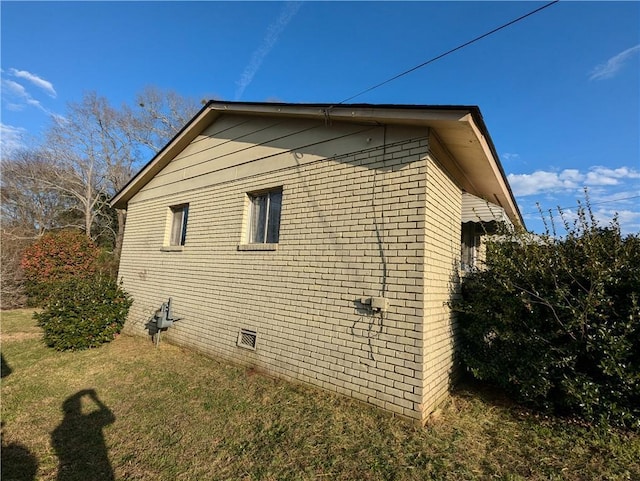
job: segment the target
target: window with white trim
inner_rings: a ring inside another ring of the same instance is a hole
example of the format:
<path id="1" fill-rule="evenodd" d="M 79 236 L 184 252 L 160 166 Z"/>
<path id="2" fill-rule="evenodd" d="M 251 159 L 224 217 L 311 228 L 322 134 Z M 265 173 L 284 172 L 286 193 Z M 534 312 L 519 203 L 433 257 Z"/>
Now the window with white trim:
<path id="1" fill-rule="evenodd" d="M 169 246 L 183 246 L 185 245 L 189 205 L 187 204 L 182 204 L 180 205 L 170 207 L 171 213 L 171 228 L 169 240 Z"/>
<path id="2" fill-rule="evenodd" d="M 268 191 L 250 194 L 248 195 L 250 203 L 248 234 L 248 242 L 251 244 L 277 244 L 279 241 L 279 234 L 282 198 L 282 189 L 280 188 Z"/>

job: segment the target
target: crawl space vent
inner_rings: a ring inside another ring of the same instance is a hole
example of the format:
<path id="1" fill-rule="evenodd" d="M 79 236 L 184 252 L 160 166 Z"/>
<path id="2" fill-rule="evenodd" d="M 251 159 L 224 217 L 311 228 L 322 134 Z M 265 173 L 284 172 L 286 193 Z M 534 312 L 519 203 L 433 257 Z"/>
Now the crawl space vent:
<path id="1" fill-rule="evenodd" d="M 256 348 L 257 332 L 245 329 L 241 329 L 238 336 L 237 346 L 245 348 L 255 350 Z"/>

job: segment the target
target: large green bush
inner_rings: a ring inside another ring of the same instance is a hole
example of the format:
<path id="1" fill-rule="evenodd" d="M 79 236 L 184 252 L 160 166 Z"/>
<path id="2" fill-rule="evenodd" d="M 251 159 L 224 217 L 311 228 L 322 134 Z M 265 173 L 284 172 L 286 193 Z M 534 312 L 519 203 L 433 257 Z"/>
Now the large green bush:
<path id="1" fill-rule="evenodd" d="M 44 340 L 47 345 L 58 350 L 77 350 L 95 347 L 112 340 L 121 330 L 132 302 L 129 296 L 113 278 L 98 276 L 88 278 L 73 278 L 57 283 L 54 291 L 47 301 L 42 312 L 33 315 L 44 332 Z"/>
<path id="2" fill-rule="evenodd" d="M 461 359 L 475 377 L 499 385 L 522 402 L 545 411 L 581 417 L 589 421 L 602 421 L 640 429 L 640 239 L 636 234 L 623 237 L 615 220 L 606 228 L 599 227 L 587 209 L 581 209 L 577 221 L 571 227 L 565 222 L 568 232 L 564 237 L 506 233 L 487 244 L 487 268 L 471 273 L 463 279 L 460 299 L 454 302 L 454 308 L 459 311 Z"/>

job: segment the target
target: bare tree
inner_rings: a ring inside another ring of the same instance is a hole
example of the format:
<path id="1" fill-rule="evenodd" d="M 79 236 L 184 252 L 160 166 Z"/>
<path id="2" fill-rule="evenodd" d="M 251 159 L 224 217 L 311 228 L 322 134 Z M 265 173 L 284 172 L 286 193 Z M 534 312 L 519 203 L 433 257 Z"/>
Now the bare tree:
<path id="1" fill-rule="evenodd" d="M 46 148 L 51 164 L 55 166 L 55 178 L 47 180 L 47 185 L 65 195 L 74 198 L 84 220 L 83 229 L 88 236 L 95 238 L 110 229 L 115 242 L 114 251 L 117 258 L 121 248 L 126 212 L 121 210 L 111 213 L 106 200 L 123 188 L 130 179 L 143 156 L 152 156 L 163 147 L 194 114 L 198 108 L 196 102 L 182 97 L 174 92 L 149 87 L 137 96 L 135 108 L 125 105 L 119 110 L 112 107 L 106 99 L 93 92 L 85 94 L 81 102 L 69 104 L 65 118 L 55 118 L 46 135 Z"/>
<path id="2" fill-rule="evenodd" d="M 105 211 L 106 199 L 125 185 L 132 175 L 140 154 L 135 142 L 120 112 L 113 108 L 106 99 L 92 92 L 85 95 L 81 102 L 69 104 L 67 114 L 64 119 L 56 119 L 48 131 L 46 142 L 48 152 L 52 162 L 56 167 L 57 178 L 51 185 L 75 199 L 83 215 L 84 223 L 83 228 L 87 236 L 94 238 L 101 233 L 100 228 L 114 229 L 110 222 L 100 222 L 109 215 Z M 116 243 L 115 251 L 119 253 L 121 237 L 115 234 Z M 124 223 L 124 213 L 118 213 L 118 223 L 121 227 Z"/>
<path id="3" fill-rule="evenodd" d="M 4 229 L 0 229 L 0 241 L 1 245 L 0 254 L 0 309 L 7 309 L 25 306 L 26 298 L 23 281 L 23 274 L 20 264 L 24 249 L 28 246 L 30 241 L 24 238 L 17 238 Z"/>
<path id="4" fill-rule="evenodd" d="M 75 212 L 74 201 L 58 187 L 58 175 L 49 161 L 46 153 L 38 150 L 22 150 L 11 154 L 2 160 L 2 180 L 0 186 L 0 209 L 3 230 L 10 235 L 30 239 L 35 239 L 51 228 L 58 228 L 70 226 L 78 227 L 78 217 Z"/>
<path id="5" fill-rule="evenodd" d="M 86 93 L 80 102 L 69 104 L 64 117 L 54 117 L 40 148 L 14 153 L 2 161 L 1 203 L 2 227 L 2 293 L 8 300 L 12 291 L 18 299 L 20 291 L 19 264 L 22 251 L 27 244 L 48 230 L 67 227 L 79 227 L 92 239 L 110 239 L 116 263 L 121 250 L 126 213 L 123 209 L 115 211 L 109 207 L 108 199 L 124 187 L 131 178 L 143 159 L 152 157 L 184 126 L 198 110 L 198 103 L 171 91 L 164 91 L 154 87 L 148 87 L 137 96 L 133 107 L 125 104 L 119 109 L 112 107 L 107 99 L 93 92 Z"/>
<path id="6" fill-rule="evenodd" d="M 158 153 L 197 112 L 200 107 L 197 101 L 182 96 L 171 90 L 165 91 L 152 86 L 148 86 L 136 96 L 134 108 L 127 106 L 123 106 L 123 119 L 128 125 L 128 130 L 136 141 L 150 150 L 152 154 Z"/>
<path id="7" fill-rule="evenodd" d="M 26 299 L 23 287 L 23 277 L 20 265 L 24 249 L 37 238 L 50 229 L 71 226 L 77 226 L 79 218 L 74 208 L 74 201 L 56 189 L 52 188 L 47 184 L 55 178 L 54 170 L 42 152 L 35 150 L 24 150 L 5 154 L 2 160 L 2 177 L 0 187 L 0 204 L 1 224 L 0 231 L 1 253 L 0 271 L 2 308 L 21 307 Z"/>

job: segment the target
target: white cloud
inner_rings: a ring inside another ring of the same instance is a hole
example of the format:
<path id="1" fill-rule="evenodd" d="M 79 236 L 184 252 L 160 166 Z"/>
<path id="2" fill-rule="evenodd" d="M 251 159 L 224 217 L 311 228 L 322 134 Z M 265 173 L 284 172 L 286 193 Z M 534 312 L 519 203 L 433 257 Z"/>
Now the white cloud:
<path id="1" fill-rule="evenodd" d="M 533 195 L 546 192 L 554 192 L 568 190 L 574 190 L 579 187 L 576 177 L 576 172 L 572 169 L 568 169 L 560 173 L 544 171 L 537 171 L 530 174 L 508 174 L 508 180 L 516 196 L 524 196 Z"/>
<path id="2" fill-rule="evenodd" d="M 15 151 L 24 148 L 23 137 L 26 133 L 26 130 L 20 127 L 17 127 L 0 123 L 0 151 L 3 158 Z"/>
<path id="3" fill-rule="evenodd" d="M 41 104 L 38 100 L 34 99 L 24 86 L 12 80 L 6 79 L 2 79 L 2 90 L 3 102 L 5 102 L 10 109 L 16 111 L 21 109 L 21 105 L 27 104 L 37 108 L 48 115 L 52 115 L 52 113 Z"/>
<path id="4" fill-rule="evenodd" d="M 42 89 L 49 95 L 54 98 L 58 95 L 57 94 L 54 88 L 52 83 L 42 78 L 35 74 L 22 70 L 18 70 L 14 68 L 10 68 L 9 71 L 13 76 L 27 80 L 38 87 Z"/>
<path id="5" fill-rule="evenodd" d="M 640 179 L 640 172 L 627 167 L 613 169 L 600 166 L 595 166 L 583 173 L 576 169 L 566 169 L 559 172 L 538 170 L 530 174 L 508 174 L 508 180 L 516 196 L 523 196 L 574 191 L 586 186 L 609 186 L 618 185 L 628 179 Z"/>
<path id="6" fill-rule="evenodd" d="M 2 106 L 8 110 L 17 112 L 22 111 L 24 110 L 24 106 L 25 105 L 16 103 L 10 102 L 5 102 Z"/>
<path id="7" fill-rule="evenodd" d="M 605 63 L 598 65 L 590 72 L 589 77 L 590 80 L 602 80 L 614 77 L 622 68 L 626 62 L 636 54 L 640 53 L 640 44 L 621 52 L 607 60 Z"/>
<path id="8" fill-rule="evenodd" d="M 580 172 L 579 170 L 575 169 L 565 169 L 559 174 L 564 182 L 571 182 L 577 184 L 582 181 L 584 176 Z"/>
<path id="9" fill-rule="evenodd" d="M 599 226 L 603 227 L 610 226 L 615 216 L 621 229 L 623 235 L 640 232 L 640 211 L 636 210 L 636 211 L 625 209 L 617 209 L 597 208 L 592 212 Z"/>
<path id="10" fill-rule="evenodd" d="M 16 82 L 11 80 L 3 79 L 2 82 L 4 88 L 14 95 L 20 97 L 28 97 L 29 95 L 24 87 L 20 84 Z"/>
<path id="11" fill-rule="evenodd" d="M 506 161 L 512 161 L 519 160 L 520 157 L 519 154 L 515 153 L 511 153 L 505 152 L 506 153 L 502 154 L 502 158 Z"/>
<path id="12" fill-rule="evenodd" d="M 618 185 L 621 179 L 640 179 L 640 172 L 625 167 L 613 169 L 598 166 L 596 167 L 592 167 L 590 171 L 586 174 L 584 181 L 586 185 Z"/>
<path id="13" fill-rule="evenodd" d="M 261 66 L 262 62 L 274 47 L 280 35 L 296 14 L 302 5 L 302 2 L 287 2 L 284 6 L 279 16 L 276 21 L 269 25 L 266 35 L 258 49 L 254 51 L 249 63 L 245 68 L 241 77 L 237 84 L 235 99 L 239 100 Z"/>
<path id="14" fill-rule="evenodd" d="M 617 216 L 620 223 L 625 225 L 633 223 L 637 225 L 640 221 L 640 211 L 624 210 L 599 209 L 596 213 L 604 219 L 611 219 L 615 216 Z"/>

